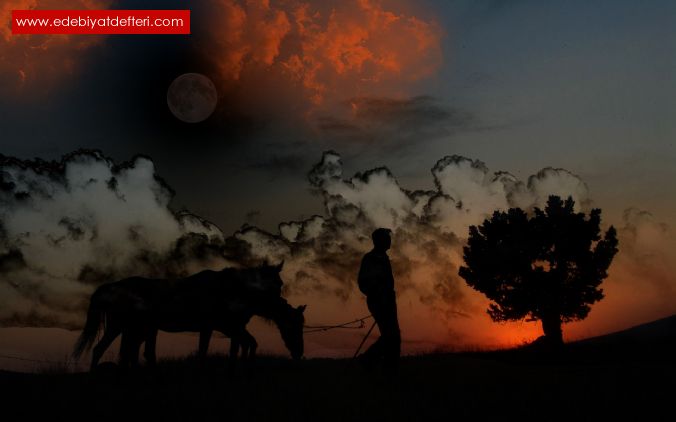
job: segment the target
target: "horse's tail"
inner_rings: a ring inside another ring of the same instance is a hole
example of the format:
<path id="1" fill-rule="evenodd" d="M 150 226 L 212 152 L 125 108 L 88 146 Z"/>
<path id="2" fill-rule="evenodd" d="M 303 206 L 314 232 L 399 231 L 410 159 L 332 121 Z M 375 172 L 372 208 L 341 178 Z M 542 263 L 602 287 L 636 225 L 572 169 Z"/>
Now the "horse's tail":
<path id="1" fill-rule="evenodd" d="M 100 327 L 104 321 L 105 317 L 105 311 L 102 307 L 99 288 L 91 295 L 90 304 L 88 309 L 86 322 L 83 330 L 75 344 L 72 356 L 73 360 L 78 360 L 83 353 L 91 348 L 98 334 Z"/>

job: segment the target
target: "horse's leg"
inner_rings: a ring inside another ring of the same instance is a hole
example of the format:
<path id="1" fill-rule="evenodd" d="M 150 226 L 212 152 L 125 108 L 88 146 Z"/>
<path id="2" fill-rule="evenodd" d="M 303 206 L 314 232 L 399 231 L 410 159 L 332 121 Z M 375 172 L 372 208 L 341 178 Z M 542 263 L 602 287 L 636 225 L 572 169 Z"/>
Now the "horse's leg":
<path id="1" fill-rule="evenodd" d="M 231 336 L 229 357 L 232 362 L 236 361 L 240 346 L 240 340 L 238 335 L 235 335 Z"/>
<path id="2" fill-rule="evenodd" d="M 240 339 L 238 333 L 233 333 L 230 336 L 230 348 L 229 357 L 227 363 L 228 371 L 232 374 L 235 370 L 237 366 L 237 360 L 239 351 L 241 344 Z"/>
<path id="3" fill-rule="evenodd" d="M 144 336 L 145 330 L 141 328 L 131 328 L 123 330 L 122 334 L 120 350 L 120 365 L 124 367 L 138 368 L 139 364 L 139 357 L 140 347 L 144 340 Z"/>
<path id="4" fill-rule="evenodd" d="M 242 361 L 247 374 L 252 376 L 253 370 L 253 364 L 256 353 L 257 343 L 254 337 L 244 328 L 240 334 L 241 342 L 243 350 L 242 355 Z"/>
<path id="5" fill-rule="evenodd" d="M 133 357 L 132 357 L 134 345 L 135 342 L 132 334 L 132 330 L 128 329 L 127 330 L 123 330 L 121 338 L 120 346 L 119 359 L 119 364 L 121 368 L 128 368 L 132 363 Z"/>
<path id="6" fill-rule="evenodd" d="M 252 360 L 255 358 L 258 344 L 254 337 L 245 329 L 244 329 L 241 335 L 242 339 L 243 349 L 243 359 Z"/>
<path id="7" fill-rule="evenodd" d="M 145 345 L 144 352 L 144 357 L 148 366 L 155 366 L 156 362 L 156 345 L 158 330 L 156 329 L 150 329 L 146 331 Z"/>
<path id="8" fill-rule="evenodd" d="M 97 366 L 103 354 L 106 350 L 112 343 L 121 333 L 120 327 L 115 325 L 108 322 L 105 329 L 104 333 L 101 339 L 92 350 L 92 360 L 90 370 L 94 370 Z"/>
<path id="9" fill-rule="evenodd" d="M 240 347 L 241 351 L 240 358 L 242 361 L 246 361 L 248 358 L 250 349 L 247 340 L 248 339 L 242 338 L 240 342 Z"/>
<path id="10" fill-rule="evenodd" d="M 130 340 L 129 349 L 129 359 L 130 367 L 135 368 L 139 368 L 139 357 L 141 344 L 143 343 L 144 339 L 143 335 L 139 332 L 134 332 Z"/>
<path id="11" fill-rule="evenodd" d="M 199 343 L 198 356 L 200 360 L 204 361 L 207 355 L 210 341 L 212 334 L 212 330 L 204 330 L 200 332 Z"/>

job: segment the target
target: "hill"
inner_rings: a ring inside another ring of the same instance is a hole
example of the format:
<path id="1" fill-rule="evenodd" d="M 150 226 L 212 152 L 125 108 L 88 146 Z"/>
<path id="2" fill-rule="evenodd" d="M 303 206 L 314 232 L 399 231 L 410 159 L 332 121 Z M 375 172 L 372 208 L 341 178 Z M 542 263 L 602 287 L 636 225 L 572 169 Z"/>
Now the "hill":
<path id="1" fill-rule="evenodd" d="M 293 421 L 343 421 L 364 420 L 417 421 L 422 420 L 507 418 L 555 420 L 628 419 L 651 419 L 670 411 L 676 373 L 673 332 L 676 316 L 608 335 L 569 344 L 559 355 L 545 354 L 526 348 L 495 352 L 431 354 L 403 358 L 398 375 L 390 375 L 379 370 L 368 371 L 344 359 L 310 359 L 296 362 L 276 357 L 261 357 L 249 370 L 241 366 L 229 369 L 227 359 L 216 355 L 201 363 L 192 358 L 163 361 L 155 369 L 143 368 L 134 372 L 102 371 L 97 374 L 75 373 L 24 374 L 0 372 L 1 414 L 11 420 L 45 417 L 58 420 L 116 421 L 126 419 L 170 420 Z"/>
<path id="2" fill-rule="evenodd" d="M 582 340 L 575 342 L 575 344 L 586 345 L 599 345 L 603 344 L 614 345 L 632 343 L 637 343 L 644 344 L 658 342 L 673 342 L 676 337 L 676 315 L 671 316 L 616 332 L 605 335 Z"/>

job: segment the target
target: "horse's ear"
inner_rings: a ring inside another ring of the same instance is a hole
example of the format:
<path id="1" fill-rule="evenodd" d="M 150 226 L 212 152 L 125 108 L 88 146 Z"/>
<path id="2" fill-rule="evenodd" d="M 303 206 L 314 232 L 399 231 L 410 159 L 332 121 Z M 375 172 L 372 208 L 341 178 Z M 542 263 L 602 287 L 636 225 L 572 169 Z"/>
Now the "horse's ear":
<path id="1" fill-rule="evenodd" d="M 300 307 L 299 305 L 297 309 L 302 313 L 306 310 L 307 306 L 308 305 L 301 305 Z"/>
<path id="2" fill-rule="evenodd" d="M 284 261 L 283 259 L 275 268 L 277 272 L 281 272 L 282 268 L 283 270 Z"/>

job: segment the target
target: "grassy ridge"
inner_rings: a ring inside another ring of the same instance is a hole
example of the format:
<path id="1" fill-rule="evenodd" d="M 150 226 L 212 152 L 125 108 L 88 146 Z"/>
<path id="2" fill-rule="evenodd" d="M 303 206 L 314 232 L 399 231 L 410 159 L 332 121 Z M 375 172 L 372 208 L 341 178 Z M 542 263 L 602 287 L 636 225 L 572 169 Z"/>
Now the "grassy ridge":
<path id="1" fill-rule="evenodd" d="M 102 371 L 98 374 L 30 374 L 0 373 L 4 412 L 16 412 L 24 418 L 42 416 L 57 420 L 121 420 L 140 417 L 150 420 L 267 420 L 274 421 L 301 420 L 324 421 L 379 420 L 395 421 L 470 419 L 507 416 L 535 420 L 586 420 L 615 417 L 644 419 L 649 415 L 669 408 L 675 392 L 676 366 L 671 358 L 650 359 L 651 353 L 640 355 L 632 353 L 621 359 L 599 360 L 597 356 L 590 359 L 579 359 L 586 354 L 578 349 L 556 356 L 535 356 L 532 351 L 488 352 L 482 353 L 425 355 L 403 358 L 399 374 L 392 376 L 379 370 L 367 371 L 345 360 L 315 359 L 297 362 L 271 357 L 260 358 L 251 372 L 241 367 L 230 371 L 224 357 L 214 356 L 202 364 L 193 359 L 162 361 L 155 370 L 143 369 L 132 372 Z"/>
<path id="2" fill-rule="evenodd" d="M 260 357 L 251 368 L 231 367 L 223 356 L 212 356 L 203 363 L 192 358 L 161 361 L 157 367 L 121 372 L 114 365 L 95 374 L 63 372 L 64 368 L 54 368 L 41 374 L 23 374 L 0 371 L 0 413 L 4 420 L 34 420 L 39 417 L 55 420 L 120 421 L 145 419 L 151 421 L 359 421 L 482 420 L 490 418 L 533 420 L 674 420 L 672 402 L 676 396 L 676 320 L 674 316 L 608 335 L 568 344 L 554 354 L 530 345 L 512 350 L 433 354 L 404 357 L 397 375 L 388 374 L 379 369 L 367 370 L 345 359 L 314 359 L 299 361 L 270 357 Z"/>

